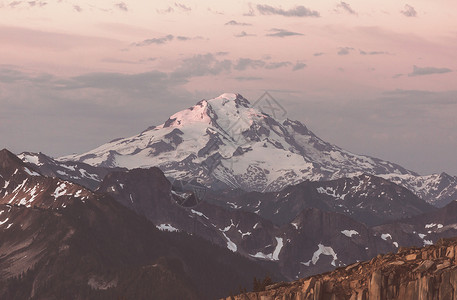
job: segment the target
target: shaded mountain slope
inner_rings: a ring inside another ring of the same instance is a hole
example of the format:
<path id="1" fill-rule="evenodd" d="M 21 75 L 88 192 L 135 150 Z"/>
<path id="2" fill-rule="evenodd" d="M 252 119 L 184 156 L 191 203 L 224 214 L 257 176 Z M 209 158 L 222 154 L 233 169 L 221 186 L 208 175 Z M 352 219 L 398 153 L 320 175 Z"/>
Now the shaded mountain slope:
<path id="1" fill-rule="evenodd" d="M 28 168 L 20 159 L 3 149 L 0 153 L 0 176 L 2 183 L 9 182 L 10 187 L 0 189 L 3 195 L 0 202 L 0 299 L 111 299 L 115 298 L 140 299 L 213 299 L 225 293 L 236 291 L 239 285 L 249 284 L 254 276 L 261 277 L 267 273 L 266 269 L 249 260 L 197 237 L 182 233 L 161 232 L 149 221 L 119 204 L 107 195 L 95 194 L 77 186 L 87 198 L 65 195 L 57 197 L 48 196 L 61 179 L 45 177 Z M 5 199 L 5 192 L 18 187 L 24 188 L 25 204 Z M 34 195 L 26 194 L 32 182 L 41 187 Z M 74 184 L 67 183 L 68 190 L 72 189 Z"/>

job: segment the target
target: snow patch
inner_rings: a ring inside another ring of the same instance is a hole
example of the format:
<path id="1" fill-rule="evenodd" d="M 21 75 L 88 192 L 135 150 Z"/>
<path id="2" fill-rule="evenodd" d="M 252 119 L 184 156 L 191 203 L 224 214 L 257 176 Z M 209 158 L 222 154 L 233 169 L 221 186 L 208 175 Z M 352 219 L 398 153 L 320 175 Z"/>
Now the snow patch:
<path id="1" fill-rule="evenodd" d="M 176 228 L 169 224 L 161 224 L 155 227 L 162 231 L 175 232 L 179 232 L 179 229 Z"/>
<path id="2" fill-rule="evenodd" d="M 205 215 L 202 213 L 198 211 L 196 211 L 192 209 L 191 208 L 191 212 L 194 214 L 198 215 L 198 216 L 206 218 L 208 220 L 210 219 Z"/>
<path id="3" fill-rule="evenodd" d="M 53 194 L 54 198 L 56 199 L 66 194 L 67 190 L 66 192 L 66 183 L 61 183 L 56 189 Z"/>
<path id="4" fill-rule="evenodd" d="M 227 241 L 227 248 L 233 252 L 236 252 L 237 250 L 237 245 L 231 241 L 229 237 L 227 236 L 225 232 L 222 232 L 222 234 L 223 234 Z"/>
<path id="5" fill-rule="evenodd" d="M 81 196 L 82 190 L 78 190 L 75 194 L 74 197 L 79 198 Z"/>
<path id="6" fill-rule="evenodd" d="M 381 238 L 386 241 L 387 241 L 387 237 L 388 238 L 392 240 L 392 236 L 390 234 L 386 233 L 385 234 L 381 234 Z"/>
<path id="7" fill-rule="evenodd" d="M 28 167 L 24 167 L 24 171 L 28 174 L 32 176 L 41 176 L 40 174 L 27 168 Z"/>
<path id="8" fill-rule="evenodd" d="M 282 249 L 283 245 L 283 238 L 277 237 L 276 238 L 277 244 L 274 251 L 273 252 L 269 254 L 265 254 L 261 252 L 258 252 L 254 255 L 249 255 L 252 257 L 264 259 L 274 261 L 278 261 L 279 259 L 279 255 Z"/>
<path id="9" fill-rule="evenodd" d="M 341 231 L 341 233 L 350 238 L 354 235 L 359 235 L 359 233 L 355 230 L 345 230 Z"/>
<path id="10" fill-rule="evenodd" d="M 315 251 L 312 258 L 307 262 L 301 262 L 302 265 L 309 266 L 311 262 L 315 266 L 318 261 L 321 255 L 325 255 L 334 257 L 331 263 L 332 266 L 336 266 L 337 256 L 337 255 L 331 246 L 324 246 L 321 242 L 318 246 L 318 250 Z"/>

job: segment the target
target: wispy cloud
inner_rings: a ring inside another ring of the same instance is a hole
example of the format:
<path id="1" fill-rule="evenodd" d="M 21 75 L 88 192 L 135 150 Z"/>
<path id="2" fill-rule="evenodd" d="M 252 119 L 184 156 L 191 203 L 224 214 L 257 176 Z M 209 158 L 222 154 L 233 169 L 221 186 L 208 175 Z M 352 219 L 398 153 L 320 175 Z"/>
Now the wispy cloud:
<path id="1" fill-rule="evenodd" d="M 264 4 L 266 5 L 257 5 L 256 7 L 260 14 L 265 15 L 280 15 L 288 17 L 320 17 L 320 15 L 318 11 L 312 10 L 303 6 L 297 6 L 293 8 L 286 10 L 279 7 L 275 7 L 268 5 Z"/>
<path id="2" fill-rule="evenodd" d="M 257 36 L 254 34 L 250 34 L 244 31 L 241 32 L 241 33 L 233 35 L 236 37 L 244 37 L 253 36 Z"/>
<path id="3" fill-rule="evenodd" d="M 266 34 L 266 36 L 276 37 L 280 37 L 297 36 L 301 36 L 304 34 L 300 33 L 294 32 L 283 29 L 275 28 L 273 28 L 269 30 L 273 33 Z"/>
<path id="4" fill-rule="evenodd" d="M 47 5 L 49 3 L 42 1 L 29 1 L 27 2 L 30 7 L 43 7 Z"/>
<path id="5" fill-rule="evenodd" d="M 203 37 L 199 36 L 195 37 L 179 36 L 175 36 L 171 34 L 162 37 L 156 38 L 146 39 L 140 42 L 133 43 L 131 44 L 132 46 L 141 47 L 147 46 L 155 44 L 155 45 L 159 45 L 164 44 L 171 41 L 175 39 L 179 41 L 186 41 L 198 39 L 203 39 Z"/>
<path id="6" fill-rule="evenodd" d="M 262 68 L 265 66 L 265 62 L 261 60 L 252 59 L 248 58 L 239 58 L 237 62 L 233 69 L 241 71 L 248 69 L 246 68 L 254 68 L 252 69 Z"/>
<path id="7" fill-rule="evenodd" d="M 168 6 L 168 8 L 164 9 L 156 9 L 156 12 L 160 14 L 166 14 L 173 13 L 175 10 L 183 12 L 189 12 L 193 9 L 189 6 L 187 6 L 183 4 L 175 2 L 173 6 Z"/>
<path id="8" fill-rule="evenodd" d="M 218 15 L 224 15 L 225 13 L 221 11 L 213 10 L 212 8 L 208 8 L 207 10 L 212 13 Z"/>
<path id="9" fill-rule="evenodd" d="M 225 25 L 240 26 L 251 26 L 252 24 L 250 23 L 238 22 L 234 20 L 232 20 L 226 23 L 225 24 Z"/>
<path id="10" fill-rule="evenodd" d="M 78 12 L 82 12 L 83 11 L 81 7 L 78 5 L 73 5 L 73 9 Z"/>
<path id="11" fill-rule="evenodd" d="M 249 10 L 248 12 L 243 14 L 245 16 L 255 16 L 255 11 L 253 6 L 250 2 L 249 4 L 248 2 Z"/>
<path id="12" fill-rule="evenodd" d="M 341 56 L 351 54 L 349 53 L 355 49 L 351 47 L 350 47 L 340 47 L 338 52 L 336 53 Z"/>
<path id="13" fill-rule="evenodd" d="M 265 68 L 268 69 L 276 69 L 289 66 L 293 64 L 292 63 L 287 61 L 284 61 L 280 62 L 272 62 L 265 65 Z"/>
<path id="14" fill-rule="evenodd" d="M 407 17 L 415 17 L 417 16 L 417 12 L 414 7 L 413 7 L 410 5 L 406 4 L 404 8 L 405 9 L 400 12 Z"/>
<path id="15" fill-rule="evenodd" d="M 345 12 L 353 15 L 357 15 L 357 12 L 353 10 L 349 4 L 345 2 L 341 1 L 338 5 L 337 3 L 337 11 L 341 11 L 341 10 Z"/>
<path id="16" fill-rule="evenodd" d="M 297 62 L 294 66 L 292 70 L 295 71 L 297 71 L 305 68 L 306 67 L 308 66 L 306 64 L 301 62 Z"/>
<path id="17" fill-rule="evenodd" d="M 189 12 L 193 9 L 189 6 L 187 6 L 183 4 L 179 3 L 174 3 L 174 6 L 179 9 L 185 12 Z"/>
<path id="18" fill-rule="evenodd" d="M 248 76 L 240 76 L 232 78 L 235 79 L 235 80 L 243 82 L 244 81 L 256 81 L 264 79 L 262 77 Z"/>
<path id="19" fill-rule="evenodd" d="M 167 42 L 172 41 L 174 38 L 174 36 L 170 34 L 165 36 L 157 38 L 146 39 L 140 42 L 134 43 L 131 45 L 139 47 L 148 46 L 154 44 L 158 45 L 163 44 Z"/>
<path id="20" fill-rule="evenodd" d="M 185 36 L 177 36 L 176 38 L 181 41 L 185 41 L 192 40 L 193 38 Z"/>
<path id="21" fill-rule="evenodd" d="M 170 5 L 168 8 L 164 9 L 156 9 L 156 12 L 160 14 L 166 14 L 174 12 L 174 10 Z"/>
<path id="22" fill-rule="evenodd" d="M 127 12 L 128 10 L 128 8 L 125 2 L 118 2 L 120 3 L 116 3 L 115 6 L 116 7 L 121 10 Z"/>
<path id="23" fill-rule="evenodd" d="M 419 76 L 435 74 L 440 74 L 452 72 L 452 70 L 448 68 L 425 67 L 417 67 L 415 64 L 413 67 L 413 72 L 408 74 L 409 77 Z"/>
<path id="24" fill-rule="evenodd" d="M 7 5 L 11 8 L 14 8 L 20 5 L 21 3 L 22 5 L 22 1 L 13 1 Z"/>
<path id="25" fill-rule="evenodd" d="M 172 77 L 181 78 L 186 78 L 198 76 L 213 75 L 217 75 L 225 72 L 227 73 L 231 71 L 232 66 L 232 62 L 228 59 L 220 60 L 216 58 L 213 54 L 209 53 L 205 54 L 200 54 L 192 56 L 187 58 L 182 61 L 180 67 L 172 73 Z"/>
<path id="26" fill-rule="evenodd" d="M 381 51 L 369 51 L 359 50 L 360 55 L 386 55 L 390 54 L 389 52 Z"/>
<path id="27" fill-rule="evenodd" d="M 314 53 L 313 56 L 317 56 L 315 57 L 320 56 L 321 56 L 325 54 L 324 52 L 316 52 L 318 53 Z"/>

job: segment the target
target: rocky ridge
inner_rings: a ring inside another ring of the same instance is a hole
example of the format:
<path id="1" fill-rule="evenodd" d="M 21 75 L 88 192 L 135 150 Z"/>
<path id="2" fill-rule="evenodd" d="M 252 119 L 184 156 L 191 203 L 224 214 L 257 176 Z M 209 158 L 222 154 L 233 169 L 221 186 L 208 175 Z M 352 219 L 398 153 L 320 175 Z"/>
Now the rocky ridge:
<path id="1" fill-rule="evenodd" d="M 350 300 L 425 299 L 429 300 L 438 299 L 452 300 L 457 299 L 457 239 L 441 239 L 437 244 L 421 248 L 400 248 L 397 253 L 390 253 L 383 255 L 379 255 L 369 261 L 363 262 L 358 262 L 331 272 L 302 279 L 288 283 L 282 282 L 267 286 L 265 291 L 242 294 L 237 296 L 224 298 L 226 300 L 266 300 L 287 299 L 320 300 L 329 299 Z"/>

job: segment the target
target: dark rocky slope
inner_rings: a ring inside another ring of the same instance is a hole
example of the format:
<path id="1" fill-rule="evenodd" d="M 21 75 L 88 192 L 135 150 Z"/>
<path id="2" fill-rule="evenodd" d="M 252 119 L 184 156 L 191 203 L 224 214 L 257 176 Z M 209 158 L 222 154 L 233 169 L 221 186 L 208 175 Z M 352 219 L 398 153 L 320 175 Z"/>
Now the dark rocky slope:
<path id="1" fill-rule="evenodd" d="M 7 150 L 1 150 L 0 156 L 0 299 L 213 299 L 237 290 L 239 286 L 249 284 L 254 276 L 261 277 L 270 271 L 249 260 L 200 238 L 183 233 L 162 232 L 148 220 L 121 205 L 108 196 L 91 192 L 78 185 L 43 176 L 28 167 Z M 79 191 L 80 197 L 72 196 Z M 66 188 L 60 188 L 64 182 Z M 32 194 L 33 187 L 37 187 Z"/>
<path id="2" fill-rule="evenodd" d="M 421 248 L 400 248 L 396 254 L 392 253 L 378 256 L 369 261 L 356 263 L 343 268 L 339 268 L 335 271 L 298 280 L 290 283 L 279 283 L 267 286 L 265 291 L 253 293 L 248 293 L 224 299 L 229 300 L 271 300 L 282 299 L 325 300 L 329 299 L 348 300 L 414 300 L 418 299 L 431 300 L 437 299 L 446 300 L 452 300 L 457 299 L 457 239 L 440 240 L 436 245 Z"/>

